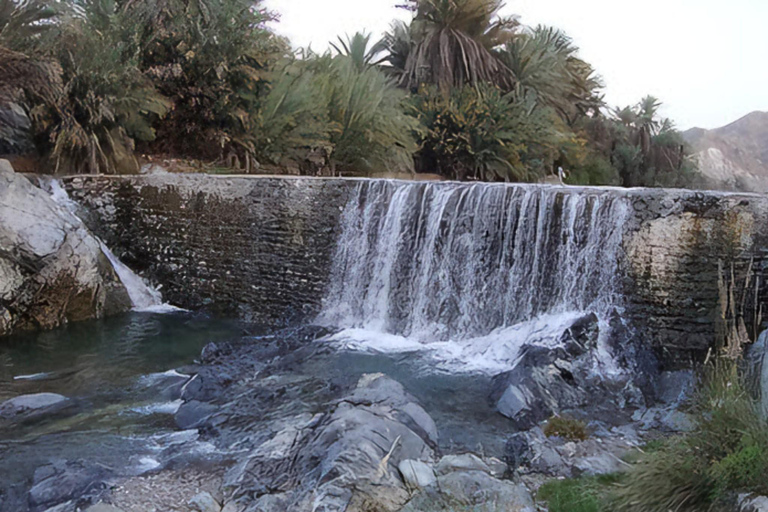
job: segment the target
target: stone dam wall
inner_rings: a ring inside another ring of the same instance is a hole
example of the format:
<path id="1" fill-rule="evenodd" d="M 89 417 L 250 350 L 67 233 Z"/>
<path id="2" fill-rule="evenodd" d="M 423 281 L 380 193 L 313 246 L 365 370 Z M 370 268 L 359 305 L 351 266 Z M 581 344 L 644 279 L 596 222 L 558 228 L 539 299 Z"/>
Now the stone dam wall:
<path id="1" fill-rule="evenodd" d="M 126 177 L 83 176 L 63 180 L 72 198 L 83 206 L 83 219 L 127 265 L 160 286 L 166 299 L 179 306 L 239 316 L 250 321 L 279 325 L 310 320 L 319 312 L 328 286 L 343 208 L 362 180 L 158 174 Z M 629 221 L 624 223 L 623 250 L 620 257 L 626 306 L 622 316 L 653 347 L 666 367 L 675 367 L 704 356 L 713 343 L 720 313 L 719 266 L 727 277 L 733 272 L 740 290 L 748 282 L 747 297 L 736 296 L 749 328 L 756 323 L 756 313 L 768 297 L 761 285 L 768 271 L 768 196 L 657 189 L 614 190 L 609 192 L 624 196 L 631 205 Z M 606 189 L 565 187 L 561 194 L 605 193 Z M 501 185 L 497 187 L 536 187 L 532 185 Z M 431 182 L 432 187 L 457 185 Z"/>

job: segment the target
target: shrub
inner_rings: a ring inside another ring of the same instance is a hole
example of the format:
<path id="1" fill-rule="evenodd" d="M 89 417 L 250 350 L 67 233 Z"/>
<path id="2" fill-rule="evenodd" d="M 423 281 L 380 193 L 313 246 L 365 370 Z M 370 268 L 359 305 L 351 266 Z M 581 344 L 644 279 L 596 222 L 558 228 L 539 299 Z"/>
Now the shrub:
<path id="1" fill-rule="evenodd" d="M 623 477 L 617 474 L 611 474 L 592 477 L 586 477 L 575 479 L 553 480 L 544 484 L 538 491 L 538 499 L 546 502 L 550 512 L 608 512 L 612 510 L 609 505 L 609 496 L 611 488 L 617 483 L 621 481 Z"/>
<path id="2" fill-rule="evenodd" d="M 558 136 L 554 129 L 553 112 L 546 108 L 535 108 L 533 101 L 519 98 L 513 93 L 505 93 L 496 87 L 482 85 L 456 90 L 448 96 L 433 87 L 424 88 L 413 99 L 419 118 L 427 129 L 420 140 L 422 149 L 419 155 L 419 170 L 423 172 L 434 172 L 450 178 L 462 180 L 468 178 L 496 181 L 534 181 L 546 174 L 550 157 L 559 143 Z"/>
<path id="3" fill-rule="evenodd" d="M 544 433 L 547 437 L 560 437 L 572 441 L 583 441 L 589 438 L 589 432 L 586 424 L 582 421 L 572 418 L 564 416 L 554 416 L 547 421 L 543 429 Z"/>
<path id="4" fill-rule="evenodd" d="M 738 370 L 738 362 L 722 357 L 708 368 L 694 408 L 698 426 L 691 434 L 665 442 L 665 449 L 648 453 L 630 470 L 624 483 L 615 492 L 617 509 L 626 512 L 665 512 L 669 510 L 690 511 L 706 510 L 723 503 L 734 493 L 768 494 L 768 480 L 764 479 L 768 471 L 768 426 L 759 414 L 757 405 L 747 392 Z"/>
<path id="5" fill-rule="evenodd" d="M 64 92 L 59 108 L 51 108 L 42 105 L 32 110 L 32 120 L 43 149 L 53 160 L 55 171 L 71 173 L 109 173 L 138 171 L 138 163 L 134 155 L 134 138 L 149 139 L 155 137 L 149 115 L 162 116 L 170 106 L 142 74 L 137 66 L 135 30 L 130 21 L 116 10 L 116 5 L 109 0 L 83 0 L 78 8 L 70 11 L 62 22 L 46 34 L 52 50 L 63 70 Z"/>
<path id="6" fill-rule="evenodd" d="M 261 97 L 266 93 L 270 68 L 288 52 L 288 45 L 265 28 L 265 23 L 273 19 L 273 14 L 262 8 L 260 0 L 171 0 L 160 2 L 149 0 L 135 0 L 127 4 L 125 14 L 131 17 L 135 26 L 142 27 L 139 34 L 140 50 L 138 54 L 140 70 L 148 76 L 159 92 L 171 100 L 174 106 L 164 121 L 158 124 L 158 135 L 155 143 L 146 146 L 148 150 L 210 160 L 221 160 L 234 155 L 248 169 L 254 150 L 249 138 Z"/>
<path id="7" fill-rule="evenodd" d="M 302 61 L 296 60 L 282 67 L 273 79 L 269 93 L 263 99 L 254 131 L 254 146 L 260 157 L 276 164 L 285 160 L 302 160 L 309 152 L 320 149 L 331 169 L 348 172 L 364 172 L 386 170 L 413 171 L 413 155 L 417 149 L 414 136 L 420 129 L 417 119 L 409 114 L 405 93 L 397 88 L 392 80 L 375 67 L 358 65 L 352 57 L 341 55 L 332 58 L 329 54 L 322 56 L 311 55 Z"/>

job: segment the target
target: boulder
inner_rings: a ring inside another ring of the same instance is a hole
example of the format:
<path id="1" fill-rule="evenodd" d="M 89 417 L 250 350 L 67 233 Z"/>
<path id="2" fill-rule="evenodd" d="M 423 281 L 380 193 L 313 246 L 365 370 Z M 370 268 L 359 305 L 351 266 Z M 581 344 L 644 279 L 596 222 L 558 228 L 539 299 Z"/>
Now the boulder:
<path id="1" fill-rule="evenodd" d="M 183 404 L 175 414 L 175 421 L 178 427 L 183 430 L 198 428 L 204 425 L 205 423 L 219 408 L 215 405 L 203 402 L 192 400 Z"/>
<path id="2" fill-rule="evenodd" d="M 631 434 L 627 436 L 624 431 L 618 429 L 607 437 L 599 438 L 594 437 L 580 442 L 568 441 L 558 437 L 547 438 L 540 427 L 514 434 L 507 443 L 506 450 L 507 463 L 520 474 L 542 474 L 550 476 L 572 478 L 584 475 L 594 475 L 614 473 L 626 470 L 629 465 L 622 460 L 629 454 L 636 450 L 637 437 Z"/>
<path id="3" fill-rule="evenodd" d="M 640 405 L 645 404 L 643 394 L 631 379 L 634 374 L 632 364 L 625 361 L 623 371 L 606 377 L 601 370 L 597 347 L 599 332 L 598 319 L 593 313 L 575 320 L 572 326 L 564 331 L 558 344 L 554 346 L 530 344 L 521 349 L 521 355 L 513 369 L 493 378 L 490 399 L 501 414 L 511 419 L 515 426 L 521 430 L 529 429 L 553 415 L 569 410 L 583 410 L 587 408 L 609 413 L 622 409 L 629 403 Z"/>
<path id="4" fill-rule="evenodd" d="M 21 175 L 15 173 L 7 161 L 0 159 L 0 336 L 23 330 L 53 328 L 68 322 L 100 317 L 130 309 L 131 302 L 127 292 L 101 248 L 98 241 L 75 216 L 52 200 L 49 195 Z"/>
<path id="5" fill-rule="evenodd" d="M 407 459 L 400 462 L 398 469 L 404 481 L 409 488 L 414 489 L 420 489 L 436 483 L 436 478 L 434 469 L 429 465 L 420 461 Z"/>
<path id="6" fill-rule="evenodd" d="M 768 418 L 768 364 L 765 363 L 768 361 L 768 331 L 764 331 L 753 345 L 749 346 L 744 356 L 748 379 L 756 396 L 760 401 L 761 407 L 761 411 L 764 417 Z"/>
<path id="7" fill-rule="evenodd" d="M 496 479 L 483 471 L 457 471 L 438 477 L 436 484 L 425 489 L 417 494 L 400 512 L 425 512 L 451 510 L 471 510 L 475 512 L 535 512 L 536 508 L 529 492 L 524 485 Z"/>
<path id="8" fill-rule="evenodd" d="M 286 511 L 359 512 L 370 510 L 393 512 L 400 509 L 410 497 L 409 490 L 401 475 L 409 466 L 418 471 L 425 469 L 417 463 L 432 464 L 437 443 L 436 426 L 429 416 L 404 389 L 399 383 L 381 374 L 363 376 L 349 395 L 332 403 L 330 411 L 283 430 L 252 452 L 250 456 L 227 474 L 224 485 L 235 499 L 249 498 L 259 505 L 254 510 L 269 510 L 262 504 L 276 499 Z M 421 476 L 413 476 L 415 482 Z"/>
<path id="9" fill-rule="evenodd" d="M 73 499 L 82 498 L 93 492 L 103 491 L 105 481 L 109 476 L 106 469 L 102 466 L 84 461 L 56 461 L 50 464 L 37 468 L 34 473 L 33 484 L 29 492 L 29 503 L 35 509 L 53 506 Z"/>
<path id="10" fill-rule="evenodd" d="M 35 416 L 55 413 L 60 411 L 71 404 L 70 400 L 62 395 L 51 393 L 40 393 L 36 394 L 23 395 L 12 398 L 0 404 L 0 418 L 5 419 L 18 419 L 22 418 L 26 419 Z"/>
<path id="11" fill-rule="evenodd" d="M 740 495 L 738 501 L 738 512 L 768 512 L 768 497 L 748 495 Z"/>
<path id="12" fill-rule="evenodd" d="M 188 502 L 188 506 L 193 510 L 199 512 L 221 512 L 221 507 L 217 501 L 207 492 L 201 492 L 195 496 Z"/>
<path id="13" fill-rule="evenodd" d="M 491 468 L 479 457 L 473 454 L 469 454 L 452 455 L 448 455 L 442 458 L 437 465 L 436 469 L 437 475 L 443 475 L 457 471 L 481 471 L 491 474 Z"/>

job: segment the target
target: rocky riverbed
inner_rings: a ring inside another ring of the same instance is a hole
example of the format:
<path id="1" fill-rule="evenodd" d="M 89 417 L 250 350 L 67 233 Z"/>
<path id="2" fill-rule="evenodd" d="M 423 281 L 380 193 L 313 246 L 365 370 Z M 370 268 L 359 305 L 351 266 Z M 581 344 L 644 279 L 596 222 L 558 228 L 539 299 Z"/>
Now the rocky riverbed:
<path id="1" fill-rule="evenodd" d="M 472 375 L 481 385 L 463 386 L 468 376 L 430 371 L 418 357 L 362 353 L 340 347 L 333 341 L 335 332 L 323 327 L 304 327 L 255 336 L 221 338 L 206 345 L 193 365 L 182 366 L 151 381 L 154 391 L 176 404 L 172 438 L 155 458 L 157 465 L 131 474 L 81 457 L 55 461 L 36 468 L 24 491 L 0 505 L 0 510 L 18 510 L 72 512 L 99 504 L 115 506 L 92 510 L 237 512 L 318 511 L 424 511 L 439 510 L 536 511 L 535 490 L 547 479 L 619 472 L 627 466 L 625 459 L 650 439 L 691 428 L 683 406 L 693 386 L 693 372 L 659 373 L 651 389 L 620 368 L 614 376 L 601 376 L 594 371 L 598 329 L 591 317 L 576 320 L 544 354 L 533 339 L 513 369 L 494 378 Z M 5 422 L 42 421 L 46 414 L 61 414 L 67 399 L 47 395 L 15 398 L 0 406 Z M 552 414 L 582 419 L 589 432 L 584 440 L 545 435 L 542 427 Z M 624 361 L 627 370 L 637 368 L 636 358 Z"/>

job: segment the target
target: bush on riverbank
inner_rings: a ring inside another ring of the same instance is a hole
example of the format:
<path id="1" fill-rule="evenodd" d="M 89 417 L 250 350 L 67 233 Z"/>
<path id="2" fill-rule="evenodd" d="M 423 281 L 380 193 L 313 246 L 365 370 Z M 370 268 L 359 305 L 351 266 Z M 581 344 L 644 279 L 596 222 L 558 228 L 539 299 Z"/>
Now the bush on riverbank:
<path id="1" fill-rule="evenodd" d="M 551 512 L 598 512 L 605 511 L 628 512 L 666 512 L 673 510 L 684 512 L 697 512 L 703 510 L 729 510 L 738 493 L 768 494 L 768 424 L 760 415 L 758 405 L 749 393 L 736 362 L 723 357 L 707 369 L 693 406 L 696 428 L 692 433 L 654 443 L 654 447 L 645 451 L 626 473 L 618 475 L 551 482 L 542 487 L 538 497 L 548 503 Z"/>
<path id="2" fill-rule="evenodd" d="M 665 512 L 669 510 L 696 511 L 722 506 L 737 493 L 768 494 L 768 425 L 760 415 L 757 403 L 750 395 L 735 362 L 723 359 L 716 362 L 708 372 L 695 404 L 696 429 L 689 435 L 669 440 L 662 449 L 649 453 L 629 471 L 623 484 L 617 487 L 614 494 L 618 509 L 628 512 Z"/>

